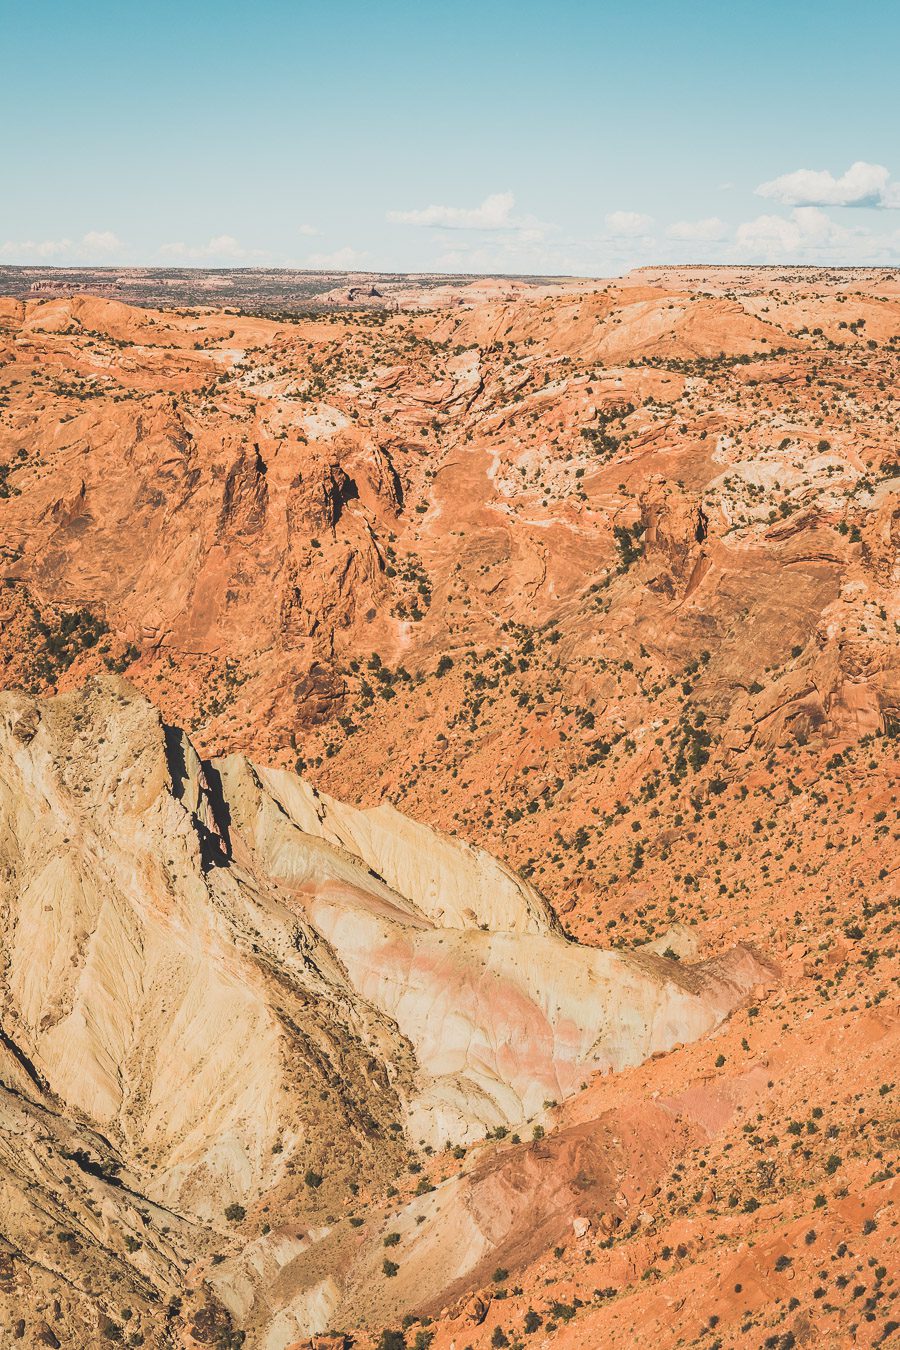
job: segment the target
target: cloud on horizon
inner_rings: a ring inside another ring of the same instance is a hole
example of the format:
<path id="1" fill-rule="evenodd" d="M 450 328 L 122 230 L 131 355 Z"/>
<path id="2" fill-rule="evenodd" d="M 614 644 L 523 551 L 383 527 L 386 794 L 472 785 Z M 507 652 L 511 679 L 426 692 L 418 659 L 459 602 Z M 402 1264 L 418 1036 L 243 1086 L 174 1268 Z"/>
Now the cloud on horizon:
<path id="1" fill-rule="evenodd" d="M 594 230 L 576 231 L 517 212 L 514 192 L 491 193 L 475 206 L 432 205 L 385 214 L 390 222 L 422 231 L 414 243 L 416 265 L 422 270 L 614 277 L 638 265 L 686 262 L 896 266 L 900 260 L 900 229 L 872 224 L 877 217 L 843 209 L 863 206 L 900 207 L 900 187 L 886 167 L 857 160 L 843 175 L 804 169 L 762 183 L 754 191 L 771 201 L 773 209 L 749 219 L 723 219 L 716 215 L 659 220 L 644 212 L 620 209 L 608 212 Z M 124 243 L 113 230 L 91 230 L 83 235 L 0 241 L 0 260 L 16 265 L 94 266 L 163 263 L 201 267 L 269 265 L 333 271 L 406 270 L 407 239 L 377 248 L 366 239 L 335 246 L 318 226 L 303 220 L 292 227 L 296 239 L 308 239 L 315 251 L 300 257 L 251 246 L 224 232 L 203 241 L 146 242 L 139 257 L 134 245 Z M 885 226 L 897 219 L 881 212 Z"/>
<path id="2" fill-rule="evenodd" d="M 174 242 L 161 245 L 159 251 L 164 257 L 189 261 L 208 261 L 212 260 L 231 261 L 240 261 L 253 258 L 259 259 L 265 256 L 260 250 L 246 250 L 232 235 L 221 234 L 210 238 L 207 243 L 200 245 L 189 245 L 183 241 Z"/>
<path id="3" fill-rule="evenodd" d="M 308 256 L 301 265 L 305 268 L 331 270 L 357 270 L 362 262 L 367 260 L 369 256 L 366 252 L 357 250 L 349 246 L 345 246 L 328 253 L 315 253 Z"/>
<path id="4" fill-rule="evenodd" d="M 855 232 L 835 224 L 820 207 L 797 207 L 787 217 L 770 214 L 763 215 L 739 225 L 734 233 L 738 256 L 751 260 L 770 262 L 793 261 L 818 261 L 845 252 L 849 244 L 871 237 L 864 232 Z"/>
<path id="5" fill-rule="evenodd" d="M 727 227 L 724 221 L 717 217 L 708 217 L 694 221 L 683 221 L 675 222 L 666 229 L 666 235 L 669 239 L 683 241 L 720 242 L 727 237 Z"/>
<path id="6" fill-rule="evenodd" d="M 760 184 L 755 190 L 756 195 L 788 205 L 801 207 L 818 206 L 857 207 L 900 209 L 900 184 L 890 182 L 890 172 L 886 167 L 860 160 L 853 163 L 847 171 L 837 178 L 826 170 L 800 169 Z"/>
<path id="7" fill-rule="evenodd" d="M 520 223 L 513 220 L 511 214 L 515 205 L 515 198 L 512 191 L 488 195 L 478 207 L 464 208 L 441 205 L 430 205 L 424 208 L 403 211 L 393 210 L 387 212 L 388 222 L 437 228 L 469 230 L 507 230 L 520 228 Z"/>
<path id="8" fill-rule="evenodd" d="M 609 235 L 614 238 L 633 238 L 648 234 L 654 224 L 653 217 L 642 213 L 619 210 L 607 214 L 604 219 Z"/>
<path id="9" fill-rule="evenodd" d="M 78 241 L 68 238 L 20 241 L 8 240 L 0 244 L 0 258 L 14 260 L 14 264 L 23 265 L 34 263 L 68 262 L 74 264 L 90 264 L 98 258 L 108 261 L 115 256 L 121 256 L 125 246 L 114 231 L 87 231 Z"/>

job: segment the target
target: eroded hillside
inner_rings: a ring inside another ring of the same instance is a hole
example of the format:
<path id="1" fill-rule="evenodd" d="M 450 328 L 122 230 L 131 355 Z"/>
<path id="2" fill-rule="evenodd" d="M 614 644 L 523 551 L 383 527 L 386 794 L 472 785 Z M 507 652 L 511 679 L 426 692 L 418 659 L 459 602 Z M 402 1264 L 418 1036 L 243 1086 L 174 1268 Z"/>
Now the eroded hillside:
<path id="1" fill-rule="evenodd" d="M 431 1305 L 508 1241 L 527 1233 L 526 1197 L 503 1231 L 471 1212 L 470 1195 L 494 1179 L 495 1157 L 440 1195 L 428 1185 L 401 1223 L 410 1229 L 416 1254 L 403 1279 L 385 1289 L 378 1232 L 387 1189 L 416 1157 L 507 1136 L 511 1127 L 535 1129 L 551 1101 L 572 1098 L 593 1075 L 635 1064 L 712 1032 L 753 989 L 772 986 L 778 972 L 745 947 L 689 967 L 653 953 L 606 953 L 566 942 L 538 894 L 487 855 L 415 825 L 387 808 L 362 813 L 326 798 L 291 774 L 258 770 L 241 757 L 201 762 L 189 741 L 120 679 L 109 676 L 44 704 L 6 693 L 0 704 L 0 855 L 2 859 L 4 1108 L 10 1135 L 26 1138 L 4 1161 L 10 1278 L 22 1295 L 47 1278 L 46 1259 L 63 1254 L 63 1270 L 119 1263 L 135 1297 L 160 1298 L 222 1242 L 230 1259 L 212 1263 L 202 1284 L 261 1346 L 284 1346 L 300 1335 Z M 95 1204 L 74 1190 L 50 1193 L 52 1171 L 68 1161 L 94 1182 Z M 73 1294 L 67 1315 L 89 1325 L 89 1309 Z M 357 1236 L 347 1218 L 360 1207 L 369 1219 Z M 547 1165 L 535 1168 L 534 1189 L 546 1184 Z M 569 1217 L 550 1202 L 550 1219 Z"/>
<path id="2" fill-rule="evenodd" d="M 132 1193 L 149 1206 L 173 1206 L 168 1247 L 140 1248 L 148 1323 L 161 1336 L 152 1299 L 208 1299 L 211 1344 L 245 1326 L 278 1328 L 272 1350 L 306 1326 L 397 1327 L 403 1313 L 436 1319 L 407 1335 L 436 1350 L 507 1343 L 593 1347 L 627 1338 L 629 1327 L 671 1343 L 885 1345 L 895 1336 L 896 898 L 900 878 L 900 285 L 879 271 L 646 269 L 616 283 L 489 283 L 410 293 L 396 309 L 267 317 L 220 311 L 154 311 L 82 295 L 0 303 L 1 682 L 32 697 L 123 671 L 217 769 L 204 783 L 187 747 L 181 796 L 148 734 L 158 812 L 150 855 L 141 849 L 125 764 L 135 744 L 86 720 L 64 791 L 86 792 L 118 743 L 100 799 L 115 844 L 117 898 L 145 887 L 193 915 L 195 970 L 84 892 L 111 841 L 75 863 L 60 839 L 36 869 L 25 929 L 52 936 L 59 969 L 37 977 L 32 949 L 6 959 L 35 1042 L 9 1049 L 20 1131 L 134 1170 Z M 622 989 L 646 1022 L 645 984 L 663 962 L 679 1031 L 628 1052 L 587 989 Z M 766 977 L 721 1023 L 730 996 L 702 1006 L 671 969 L 751 948 Z M 222 1008 L 227 1035 L 187 1093 L 177 1067 L 207 1001 Z M 269 1134 L 283 1111 L 298 1139 L 318 1114 L 327 1169 L 307 1139 L 284 1178 Z M 31 1307 L 51 1324 L 65 1261 L 29 1273 Z M 157 1100 L 118 1082 L 125 1049 L 164 1076 Z M 137 1280 L 127 1251 L 98 1257 L 94 1278 Z M 102 1206 L 131 1223 L 132 1184 L 102 1190 Z M 34 1152 L 32 1184 L 73 1204 L 48 1173 L 50 1153 Z M 95 949 L 84 1008 L 70 986 L 82 950 Z M 106 1182 L 81 1168 L 66 1185 L 98 1197 Z M 37 1087 L 60 1094 L 54 1117 L 36 1114 Z M 145 705 L 120 695 L 144 729 L 159 724 Z M 267 1224 L 285 1243 L 247 1255 Z M 219 1219 L 220 1200 L 246 1211 L 237 1228 Z M 111 1038 L 87 1068 L 98 1026 Z M 250 1109 L 252 1147 L 234 1125 Z"/>

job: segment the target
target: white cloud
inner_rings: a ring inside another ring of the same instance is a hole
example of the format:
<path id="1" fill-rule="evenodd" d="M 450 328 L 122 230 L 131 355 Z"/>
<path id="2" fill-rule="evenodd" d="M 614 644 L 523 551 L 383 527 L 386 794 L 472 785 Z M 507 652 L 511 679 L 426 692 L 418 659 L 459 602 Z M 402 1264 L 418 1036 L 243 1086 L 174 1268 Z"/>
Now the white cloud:
<path id="1" fill-rule="evenodd" d="M 110 254 L 119 253 L 124 247 L 122 242 L 113 231 L 90 231 L 85 234 L 81 242 L 81 247 L 86 251 L 96 254 Z"/>
<path id="2" fill-rule="evenodd" d="M 610 236 L 617 238 L 631 238 L 647 234 L 654 224 L 653 218 L 645 214 L 619 210 L 605 215 L 605 223 Z"/>
<path id="3" fill-rule="evenodd" d="M 880 207 L 900 208 L 900 184 L 890 182 L 890 172 L 886 167 L 857 160 L 848 170 L 837 178 L 826 170 L 800 169 L 760 184 L 755 190 L 757 195 L 788 205 L 803 206 Z"/>
<path id="4" fill-rule="evenodd" d="M 297 232 L 302 236 L 307 237 L 318 237 L 322 232 L 317 228 L 309 224 L 302 224 L 298 226 Z"/>
<path id="5" fill-rule="evenodd" d="M 444 252 L 435 257 L 433 267 L 442 271 L 496 275 L 525 275 L 607 277 L 620 274 L 636 264 L 652 260 L 652 250 L 646 238 L 617 240 L 607 235 L 590 238 L 576 237 L 555 229 L 550 233 L 522 231 L 496 232 L 486 235 L 457 233 Z"/>
<path id="6" fill-rule="evenodd" d="M 520 228 L 521 223 L 514 220 L 511 215 L 516 200 L 512 192 L 505 192 L 488 195 L 478 207 L 466 208 L 438 205 L 430 205 L 424 208 L 405 211 L 389 211 L 386 218 L 394 223 L 440 228 L 471 230 L 507 230 Z"/>
<path id="7" fill-rule="evenodd" d="M 798 207 L 787 216 L 763 215 L 739 225 L 734 236 L 740 256 L 772 262 L 810 260 L 837 261 L 837 255 L 844 252 L 849 241 L 863 237 L 835 224 L 824 211 L 816 207 Z"/>
<path id="8" fill-rule="evenodd" d="M 861 226 L 848 227 L 834 222 L 824 210 L 816 207 L 798 207 L 787 216 L 763 215 L 739 225 L 735 233 L 735 252 L 743 261 L 769 263 L 805 263 L 823 266 L 896 266 L 900 258 L 900 230 L 876 232 Z"/>
<path id="9" fill-rule="evenodd" d="M 308 268 L 328 270 L 357 270 L 359 265 L 369 257 L 367 253 L 358 251 L 349 246 L 345 246 L 329 253 L 315 253 L 308 256 L 303 265 Z"/>
<path id="10" fill-rule="evenodd" d="M 561 270 L 553 249 L 549 250 L 538 239 L 525 239 L 515 233 L 497 235 L 481 240 L 461 237 L 453 241 L 453 245 L 435 258 L 434 265 L 440 271 L 505 275 L 522 273 L 549 274 Z"/>
<path id="11" fill-rule="evenodd" d="M 211 237 L 207 243 L 200 245 L 189 245 L 183 241 L 164 244 L 160 247 L 160 253 L 170 258 L 198 261 L 216 259 L 225 261 L 238 260 L 263 256 L 257 251 L 244 249 L 234 237 L 226 234 Z"/>
<path id="12" fill-rule="evenodd" d="M 66 239 L 37 241 L 33 240 L 19 241 L 8 240 L 0 244 L 0 257 L 17 259 L 21 263 L 37 260 L 42 260 L 69 252 L 72 248 L 72 241 Z"/>
<path id="13" fill-rule="evenodd" d="M 719 217 L 709 217 L 693 221 L 682 221 L 674 223 L 666 229 L 666 234 L 670 239 L 682 241 L 715 242 L 723 240 L 725 236 L 727 227 Z"/>
<path id="14" fill-rule="evenodd" d="M 111 255 L 120 254 L 125 247 L 121 240 L 111 231 L 89 231 L 76 241 L 68 238 L 18 241 L 6 241 L 0 244 L 0 257 L 12 259 L 21 266 L 55 260 L 62 263 L 94 264 L 100 261 L 108 261 Z"/>

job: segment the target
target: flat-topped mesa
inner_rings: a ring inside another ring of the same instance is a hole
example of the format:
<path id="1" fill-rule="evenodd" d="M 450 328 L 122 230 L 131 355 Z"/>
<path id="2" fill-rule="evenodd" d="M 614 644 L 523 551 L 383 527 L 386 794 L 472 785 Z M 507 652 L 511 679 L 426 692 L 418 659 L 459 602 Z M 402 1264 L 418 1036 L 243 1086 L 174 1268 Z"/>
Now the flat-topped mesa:
<path id="1" fill-rule="evenodd" d="M 142 1138 L 159 1153 L 158 1192 L 201 1198 L 211 1180 L 242 1195 L 272 1182 L 272 1143 L 309 1153 L 294 1057 L 308 1040 L 332 1043 L 325 1081 L 339 1066 L 348 1086 L 330 1128 L 344 1128 L 341 1112 L 405 1118 L 410 1139 L 431 1144 L 481 1137 L 487 1129 L 518 1124 L 550 1100 L 568 1097 L 594 1071 L 621 1068 L 711 1031 L 752 987 L 772 974 L 754 954 L 738 948 L 720 960 L 689 967 L 648 953 L 599 951 L 565 940 L 541 895 L 491 856 L 408 820 L 387 805 L 367 811 L 340 804 L 291 774 L 257 768 L 238 756 L 203 764 L 184 735 L 164 726 L 153 707 L 122 680 L 102 677 L 78 692 L 37 703 L 17 694 L 0 695 L 0 811 L 5 939 L 11 957 L 2 975 L 3 1027 L 52 1092 L 129 1145 Z M 378 1088 L 363 1064 L 374 1052 L 381 1065 Z"/>

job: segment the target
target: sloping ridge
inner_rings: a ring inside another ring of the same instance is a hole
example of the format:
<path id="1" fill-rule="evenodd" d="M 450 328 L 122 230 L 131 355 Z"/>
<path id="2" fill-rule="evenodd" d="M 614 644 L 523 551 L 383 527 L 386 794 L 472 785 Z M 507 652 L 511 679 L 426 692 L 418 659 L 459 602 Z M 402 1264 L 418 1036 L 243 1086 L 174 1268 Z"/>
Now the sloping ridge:
<path id="1" fill-rule="evenodd" d="M 256 768 L 239 756 L 204 764 L 183 734 L 165 726 L 152 706 L 123 680 L 106 676 L 73 693 L 38 702 L 19 694 L 0 694 L 0 1027 L 0 1081 L 12 1112 L 51 1112 L 58 1132 L 84 1131 L 80 1151 L 108 1177 L 128 1177 L 116 1214 L 133 1192 L 177 1216 L 171 1239 L 142 1262 L 142 1281 L 171 1289 L 174 1271 L 228 1231 L 224 1209 L 277 1194 L 298 1204 L 296 1174 L 327 1173 L 326 1193 L 338 1202 L 352 1182 L 376 1192 L 402 1165 L 404 1146 L 478 1140 L 497 1126 L 515 1126 L 578 1089 L 594 1071 L 619 1069 L 713 1030 L 747 992 L 772 973 L 756 955 L 740 947 L 718 960 L 689 967 L 651 954 L 598 951 L 565 940 L 542 897 L 497 860 L 381 807 L 367 812 L 339 804 L 290 774 Z M 262 1318 L 260 1274 L 297 1260 L 297 1249 L 272 1235 L 255 1241 L 253 1261 L 232 1287 L 216 1282 L 220 1297 L 238 1320 Z M 295 1333 L 325 1325 L 337 1298 L 313 1298 L 299 1275 L 277 1310 L 266 1292 L 264 1319 Z M 15 1243 L 37 1259 L 60 1249 L 43 1210 L 17 1202 Z M 2 1177 L 7 1192 L 51 1184 L 14 1168 Z"/>

